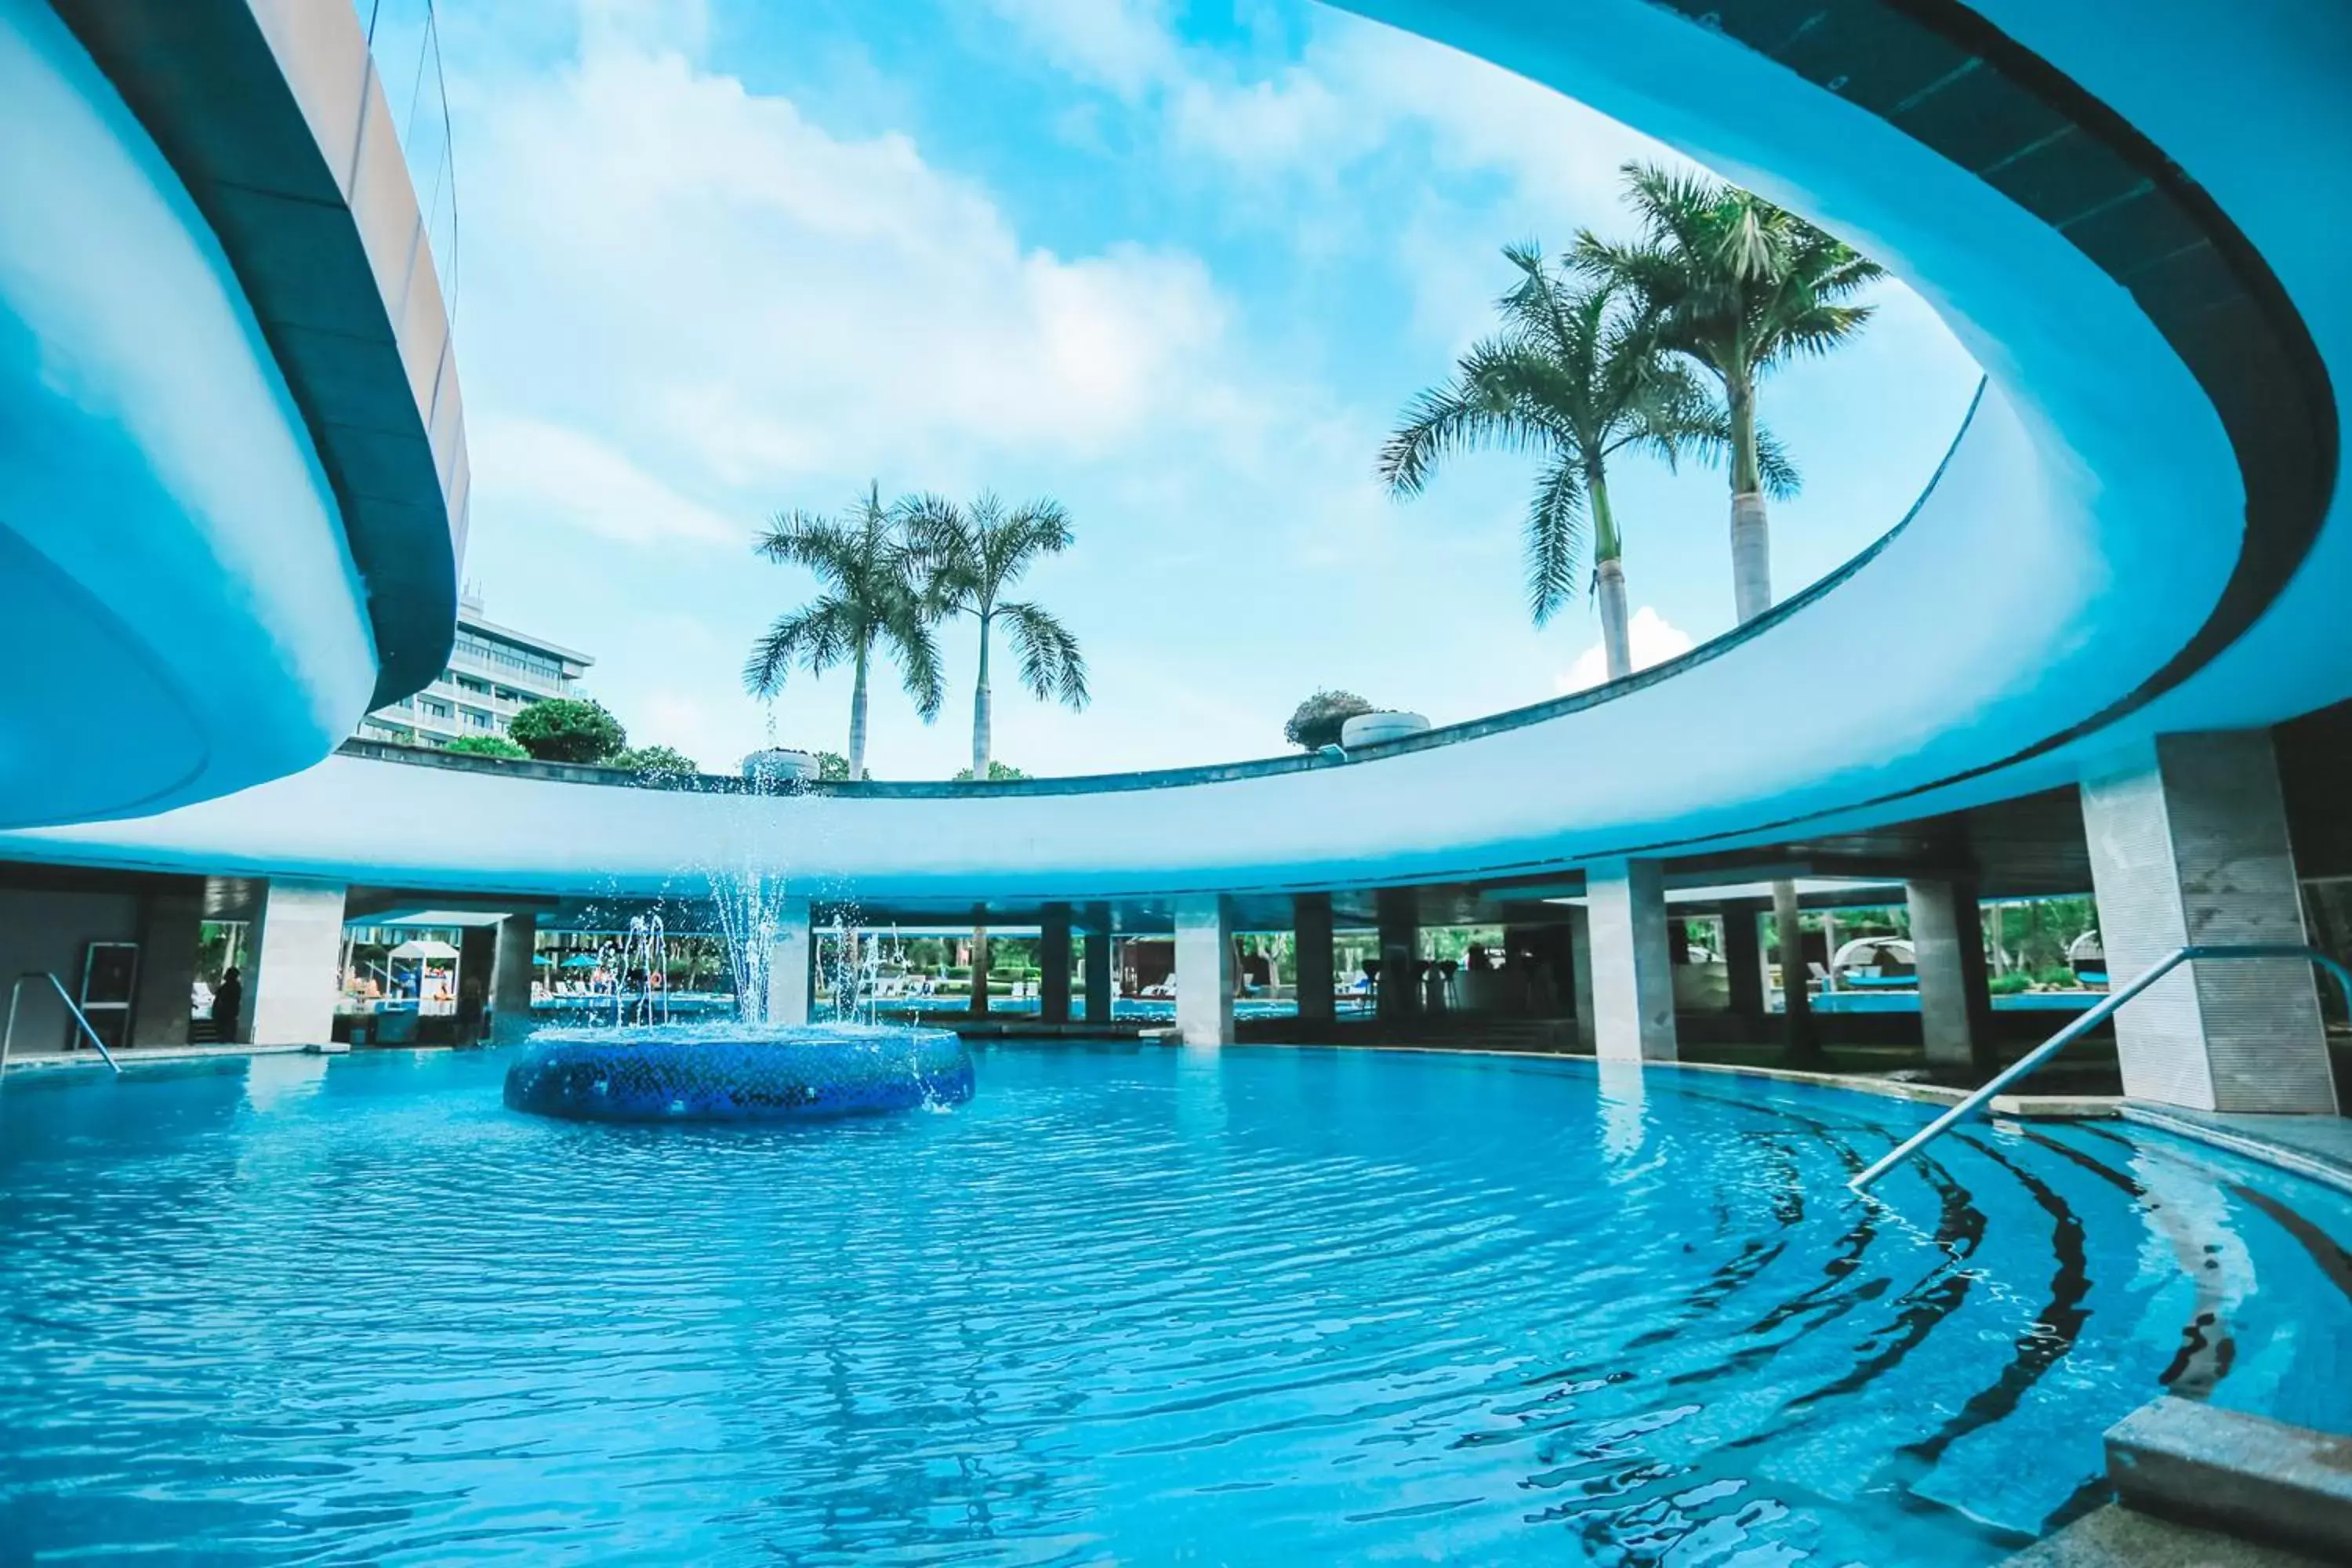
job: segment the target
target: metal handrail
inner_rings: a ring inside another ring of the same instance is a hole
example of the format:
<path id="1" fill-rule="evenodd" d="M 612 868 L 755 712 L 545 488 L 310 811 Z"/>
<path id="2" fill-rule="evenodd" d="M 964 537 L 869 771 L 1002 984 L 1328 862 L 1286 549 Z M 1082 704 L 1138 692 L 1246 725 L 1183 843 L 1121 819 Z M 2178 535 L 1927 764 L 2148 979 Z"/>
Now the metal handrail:
<path id="1" fill-rule="evenodd" d="M 2176 950 L 2122 988 L 2116 990 L 1853 1178 L 1847 1184 L 1860 1194 L 1891 1169 L 2025 1078 L 2184 963 L 2221 959 L 2302 959 L 2320 965 L 2333 976 L 2352 1008 L 2352 973 L 2334 957 L 2307 946 L 2289 944 L 2188 945 Z"/>
<path id="2" fill-rule="evenodd" d="M 5 1072 L 13 1038 L 23 985 L 28 981 L 47 980 L 73 1020 L 111 1069 L 119 1076 L 122 1069 L 78 1005 L 55 973 L 50 972 L 26 972 L 18 976 L 12 986 L 5 1026 L 0 1033 L 0 1072 Z"/>

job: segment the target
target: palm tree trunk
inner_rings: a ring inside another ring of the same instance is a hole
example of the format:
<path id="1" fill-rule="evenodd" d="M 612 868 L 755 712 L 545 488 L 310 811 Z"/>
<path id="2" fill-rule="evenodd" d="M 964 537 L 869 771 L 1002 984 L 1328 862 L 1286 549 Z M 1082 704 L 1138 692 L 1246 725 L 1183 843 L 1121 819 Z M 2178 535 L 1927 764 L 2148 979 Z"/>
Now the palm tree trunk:
<path id="1" fill-rule="evenodd" d="M 1586 487 L 1593 522 L 1596 587 L 1608 679 L 1619 680 L 1632 673 L 1629 623 L 1622 559 L 1622 542 L 1615 525 L 1603 468 L 1596 462 L 1586 467 Z"/>
<path id="2" fill-rule="evenodd" d="M 975 782 L 984 783 L 989 779 L 992 758 L 992 697 L 990 682 L 990 648 L 991 616 L 983 613 L 980 617 L 980 633 L 972 737 L 972 775 Z"/>
<path id="3" fill-rule="evenodd" d="M 1733 447 L 1730 538 L 1737 621 L 1743 624 L 1766 612 L 1772 605 L 1769 521 L 1759 472 L 1754 390 L 1742 377 L 1726 382 Z"/>
<path id="4" fill-rule="evenodd" d="M 1621 563 L 1613 558 L 1598 563 L 1596 587 L 1608 679 L 1613 682 L 1632 673 L 1624 577 Z"/>
<path id="5" fill-rule="evenodd" d="M 851 781 L 862 780 L 865 776 L 865 757 L 867 730 L 867 680 L 868 647 L 860 646 L 856 657 L 848 747 L 848 769 Z"/>

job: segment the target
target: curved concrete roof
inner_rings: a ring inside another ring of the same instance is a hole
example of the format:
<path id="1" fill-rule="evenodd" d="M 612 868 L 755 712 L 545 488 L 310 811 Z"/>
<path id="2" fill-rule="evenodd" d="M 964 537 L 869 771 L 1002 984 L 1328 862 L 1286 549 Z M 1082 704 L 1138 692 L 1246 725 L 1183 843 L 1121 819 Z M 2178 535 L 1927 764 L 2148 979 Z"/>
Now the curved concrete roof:
<path id="1" fill-rule="evenodd" d="M 422 687 L 443 668 L 452 639 L 468 479 L 457 382 L 440 289 L 391 118 L 354 12 L 314 0 L 0 0 L 0 654 L 15 677 L 0 695 L 0 821 L 20 823 L 131 814 L 228 792 L 315 763 L 373 704 Z"/>
<path id="2" fill-rule="evenodd" d="M 2323 0 L 2278 0 L 2219 19 L 2189 0 L 2156 0 L 2125 47 L 2097 0 L 2019 0 L 1973 10 L 1937 0 L 1669 4 L 1599 0 L 1532 8 L 1510 0 L 1364 0 L 1355 6 L 1554 84 L 1849 235 L 1934 300 L 1987 368 L 1990 383 L 1937 481 L 1903 528 L 1800 607 L 1676 665 L 1521 718 L 1469 726 L 1343 766 L 1304 761 L 1142 779 L 1061 781 L 960 791 L 857 785 L 798 800 L 611 787 L 337 757 L 304 776 L 145 823 L 8 837 L 0 853 L 28 858 L 315 874 L 459 889 L 647 893 L 691 885 L 698 868 L 752 866 L 872 898 L 1069 899 L 1525 875 L 1608 855 L 1687 852 L 1916 816 L 2070 781 L 2087 759 L 2158 729 L 2268 722 L 2352 694 L 2352 650 L 2336 606 L 2352 552 L 2339 492 L 2336 372 L 2352 362 L 2352 287 L 2333 261 L 2352 125 L 2340 85 L 2352 57 L 2347 20 Z M 1874 649 L 1887 679 L 1809 688 L 1791 672 L 1833 668 Z"/>

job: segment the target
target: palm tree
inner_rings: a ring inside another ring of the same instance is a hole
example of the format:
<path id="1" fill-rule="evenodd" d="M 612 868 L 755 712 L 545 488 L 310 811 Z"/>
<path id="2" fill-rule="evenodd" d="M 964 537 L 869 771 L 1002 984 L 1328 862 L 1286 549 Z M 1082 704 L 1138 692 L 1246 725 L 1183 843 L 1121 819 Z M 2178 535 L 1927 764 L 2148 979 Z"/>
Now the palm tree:
<path id="1" fill-rule="evenodd" d="M 1034 603 L 1003 598 L 1042 556 L 1062 552 L 1074 540 L 1070 524 L 1059 503 L 1044 499 L 1010 510 L 993 493 L 982 493 L 967 510 L 935 495 L 920 497 L 906 505 L 909 538 L 928 574 L 928 592 L 944 615 L 970 614 L 979 624 L 977 674 L 974 690 L 971 766 L 973 779 L 985 782 L 992 773 L 991 635 L 1000 619 L 1009 632 L 1020 661 L 1021 683 L 1041 700 L 1057 700 L 1076 711 L 1089 702 L 1086 665 L 1076 637 L 1054 616 Z"/>
<path id="2" fill-rule="evenodd" d="M 799 511 L 776 515 L 757 542 L 756 552 L 773 562 L 805 567 L 816 575 L 824 592 L 798 610 L 781 616 L 755 644 L 743 669 L 746 687 L 755 695 L 771 698 L 782 689 L 792 666 L 802 665 L 814 677 L 846 660 L 854 670 L 848 743 L 848 776 L 865 778 L 868 671 L 877 647 L 887 650 L 898 665 L 904 687 L 926 723 L 935 718 L 944 697 L 940 653 L 932 629 L 937 609 L 919 588 L 918 557 L 910 548 L 898 513 L 879 503 L 878 488 L 835 521 Z"/>
<path id="3" fill-rule="evenodd" d="M 1766 493 L 1793 493 L 1797 479 L 1785 464 L 1776 484 L 1769 442 L 1757 421 L 1759 384 L 1767 374 L 1798 358 L 1826 353 L 1853 338 L 1874 313 L 1874 307 L 1848 302 L 1885 274 L 1883 268 L 1814 226 L 1746 190 L 1703 176 L 1631 163 L 1623 168 L 1628 198 L 1643 233 L 1633 245 L 1608 245 L 1588 231 L 1580 237 L 1576 263 L 1591 276 L 1628 289 L 1661 345 L 1701 365 L 1722 384 L 1731 452 L 1731 542 L 1737 619 L 1744 623 L 1769 608 L 1772 602 Z"/>
<path id="4" fill-rule="evenodd" d="M 1619 285 L 1607 279 L 1588 281 L 1548 266 L 1538 247 L 1507 246 L 1503 253 L 1522 277 L 1497 302 L 1503 328 L 1463 354 L 1452 383 L 1422 393 L 1381 452 L 1378 473 L 1395 496 L 1418 495 L 1439 462 L 1452 454 L 1484 448 L 1533 451 L 1546 462 L 1525 525 L 1526 572 L 1530 610 L 1537 626 L 1544 626 L 1574 592 L 1587 521 L 1610 679 L 1632 672 L 1620 531 L 1608 490 L 1608 461 L 1628 448 L 1644 448 L 1673 465 L 1685 449 L 1720 450 L 1727 436 L 1722 415 L 1689 370 L 1663 354 L 1647 322 L 1625 306 Z"/>
<path id="5" fill-rule="evenodd" d="M 1744 625 L 1773 604 L 1766 491 L 1768 444 L 1757 421 L 1757 392 L 1763 375 L 1796 358 L 1825 353 L 1852 339 L 1873 315 L 1873 308 L 1847 302 L 1884 275 L 1883 268 L 1824 232 L 1748 191 L 1706 178 L 1631 163 L 1623 168 L 1628 198 L 1643 229 L 1639 242 L 1610 246 L 1588 232 L 1580 237 L 1577 261 L 1589 274 L 1630 288 L 1663 345 L 1703 365 L 1723 386 L 1732 455 L 1730 538 L 1737 618 Z M 1788 1056 L 1797 1065 L 1816 1065 L 1822 1057 L 1807 999 L 1800 909 L 1793 882 L 1774 883 L 1777 933 L 1782 956 Z"/>

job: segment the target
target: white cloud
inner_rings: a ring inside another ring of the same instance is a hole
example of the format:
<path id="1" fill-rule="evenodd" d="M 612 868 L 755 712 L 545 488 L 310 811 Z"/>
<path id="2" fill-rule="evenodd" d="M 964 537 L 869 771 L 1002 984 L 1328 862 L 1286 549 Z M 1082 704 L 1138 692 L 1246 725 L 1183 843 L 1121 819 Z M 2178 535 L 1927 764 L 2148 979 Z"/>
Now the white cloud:
<path id="1" fill-rule="evenodd" d="M 548 509 L 591 532 L 625 542 L 646 545 L 669 540 L 740 545 L 749 538 L 749 526 L 684 498 L 593 437 L 569 428 L 526 417 L 495 417 L 477 420 L 472 435 L 478 505 L 487 508 Z"/>
<path id="2" fill-rule="evenodd" d="M 1139 94 L 1174 68 L 1177 47 L 1169 31 L 1165 6 L 1158 0 L 989 0 L 992 8 L 1060 69 L 1129 98 Z"/>
<path id="3" fill-rule="evenodd" d="M 1671 624 L 1652 606 L 1644 605 L 1636 611 L 1627 626 L 1632 664 L 1636 670 L 1658 664 L 1690 650 L 1696 645 L 1692 636 Z M 1597 641 L 1579 655 L 1567 670 L 1555 678 L 1555 690 L 1562 695 L 1599 686 L 1608 678 L 1604 647 Z"/>
<path id="4" fill-rule="evenodd" d="M 473 344 L 503 379 L 484 400 L 546 424 L 593 429 L 626 460 L 652 471 L 704 470 L 729 485 L 774 487 L 850 464 L 884 472 L 926 458 L 1012 448 L 1095 454 L 1138 426 L 1220 406 L 1213 394 L 1227 312 L 1205 268 L 1189 253 L 1127 245 L 1073 258 L 1024 245 L 985 192 L 934 169 L 905 135 L 840 139 L 808 121 L 793 104 L 606 32 L 590 33 L 575 68 L 484 100 L 469 204 Z"/>

